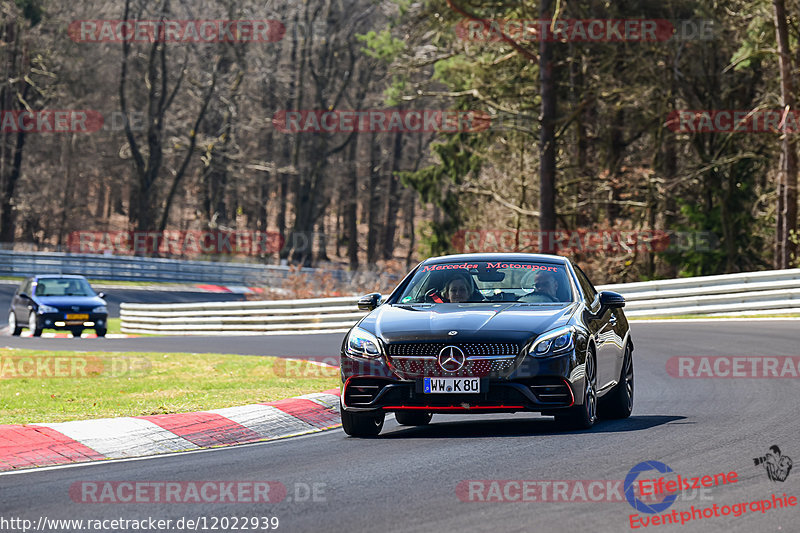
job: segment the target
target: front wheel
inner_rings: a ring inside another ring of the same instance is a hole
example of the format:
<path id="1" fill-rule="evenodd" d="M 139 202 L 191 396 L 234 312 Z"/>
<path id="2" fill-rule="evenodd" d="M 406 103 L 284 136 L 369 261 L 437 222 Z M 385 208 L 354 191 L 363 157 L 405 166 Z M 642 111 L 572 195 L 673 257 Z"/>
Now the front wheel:
<path id="1" fill-rule="evenodd" d="M 429 424 L 432 418 L 433 414 L 424 412 L 412 411 L 395 412 L 395 417 L 398 424 L 410 426 L 423 426 Z"/>
<path id="2" fill-rule="evenodd" d="M 585 364 L 584 393 L 584 400 L 582 405 L 573 407 L 568 411 L 563 414 L 555 414 L 556 421 L 571 429 L 590 429 L 594 424 L 597 418 L 596 373 L 596 366 L 594 358 L 594 354 L 590 352 L 587 355 Z"/>
<path id="3" fill-rule="evenodd" d="M 96 328 L 95 332 L 96 332 L 97 337 L 105 337 L 107 332 L 107 329 L 105 328 Z"/>
<path id="4" fill-rule="evenodd" d="M 82 328 L 74 328 L 70 330 L 73 337 L 76 338 L 80 338 L 82 334 Z"/>
<path id="5" fill-rule="evenodd" d="M 346 434 L 355 437 L 374 437 L 379 434 L 384 424 L 385 416 L 384 412 L 370 413 L 361 413 L 349 412 L 342 409 L 341 411 L 342 427 Z"/>
<path id="6" fill-rule="evenodd" d="M 28 323 L 28 329 L 30 330 L 33 337 L 40 337 L 42 333 L 42 329 L 39 325 L 37 317 L 35 312 L 31 312 L 29 316 Z"/>
<path id="7" fill-rule="evenodd" d="M 621 419 L 628 418 L 632 412 L 634 393 L 634 376 L 632 355 L 632 351 L 628 343 L 625 350 L 624 358 L 619 381 L 615 386 L 607 395 L 600 399 L 599 406 L 599 416 L 608 419 Z"/>
<path id="8" fill-rule="evenodd" d="M 22 330 L 22 326 L 17 323 L 16 316 L 13 310 L 9 312 L 8 322 L 9 330 L 13 336 L 19 336 Z"/>

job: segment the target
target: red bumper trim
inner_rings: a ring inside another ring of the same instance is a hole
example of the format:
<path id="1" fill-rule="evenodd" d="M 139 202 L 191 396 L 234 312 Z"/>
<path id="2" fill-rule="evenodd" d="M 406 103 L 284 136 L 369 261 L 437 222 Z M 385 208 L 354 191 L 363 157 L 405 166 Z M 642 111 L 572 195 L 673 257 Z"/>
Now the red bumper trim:
<path id="1" fill-rule="evenodd" d="M 437 411 L 464 411 L 487 410 L 512 409 L 525 409 L 525 407 L 521 405 L 480 406 L 472 406 L 467 408 L 460 406 L 400 406 L 383 406 L 382 409 L 387 410 L 414 410 Z"/>

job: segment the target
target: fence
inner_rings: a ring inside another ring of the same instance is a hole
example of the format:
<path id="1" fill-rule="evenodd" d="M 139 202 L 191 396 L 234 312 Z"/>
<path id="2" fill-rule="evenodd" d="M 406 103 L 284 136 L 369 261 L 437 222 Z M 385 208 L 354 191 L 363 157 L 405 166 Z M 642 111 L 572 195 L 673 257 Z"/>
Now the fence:
<path id="1" fill-rule="evenodd" d="M 175 304 L 121 304 L 122 331 L 129 333 L 153 333 L 183 335 L 226 334 L 234 335 L 296 332 L 344 332 L 365 314 L 356 307 L 357 297 L 344 297 L 300 300 Z M 599 290 L 612 290 L 622 293 L 626 299 L 625 315 L 633 318 L 642 317 L 711 314 L 800 314 L 800 269 L 713 276 L 601 286 Z"/>

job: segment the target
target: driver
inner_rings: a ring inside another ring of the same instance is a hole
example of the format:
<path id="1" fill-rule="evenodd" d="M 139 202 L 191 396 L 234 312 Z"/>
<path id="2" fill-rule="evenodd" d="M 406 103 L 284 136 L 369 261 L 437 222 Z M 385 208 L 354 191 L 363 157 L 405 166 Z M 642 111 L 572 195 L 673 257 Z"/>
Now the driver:
<path id="1" fill-rule="evenodd" d="M 456 276 L 448 281 L 442 291 L 442 296 L 445 302 L 458 303 L 467 301 L 471 295 L 471 291 L 469 282 L 465 276 Z"/>
<path id="2" fill-rule="evenodd" d="M 560 301 L 557 295 L 558 285 L 556 277 L 553 272 L 541 270 L 535 272 L 534 283 L 534 292 L 531 294 L 544 294 L 556 301 Z"/>

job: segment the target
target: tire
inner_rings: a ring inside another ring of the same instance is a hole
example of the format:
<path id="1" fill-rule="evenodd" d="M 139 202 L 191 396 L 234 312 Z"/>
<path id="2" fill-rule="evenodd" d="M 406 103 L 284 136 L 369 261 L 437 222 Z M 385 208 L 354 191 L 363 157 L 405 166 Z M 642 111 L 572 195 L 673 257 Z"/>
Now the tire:
<path id="1" fill-rule="evenodd" d="M 413 426 L 421 426 L 428 425 L 432 418 L 433 414 L 424 412 L 414 411 L 404 411 L 400 412 L 396 412 L 395 415 L 396 420 L 400 425 Z"/>
<path id="2" fill-rule="evenodd" d="M 17 323 L 15 312 L 10 310 L 8 319 L 8 323 L 11 335 L 16 336 L 20 336 L 23 327 Z"/>
<path id="3" fill-rule="evenodd" d="M 70 330 L 74 338 L 80 338 L 83 331 L 83 329 L 81 328 L 74 328 Z"/>
<path id="4" fill-rule="evenodd" d="M 634 395 L 634 377 L 632 351 L 629 343 L 625 349 L 624 358 L 619 381 L 617 385 L 599 401 L 598 415 L 602 418 L 607 419 L 621 419 L 628 418 L 632 412 Z"/>
<path id="5" fill-rule="evenodd" d="M 342 409 L 341 411 L 342 427 L 346 434 L 355 437 L 376 437 L 380 432 L 384 424 L 385 416 L 384 412 L 372 413 L 359 413 L 349 412 Z"/>
<path id="6" fill-rule="evenodd" d="M 97 337 L 105 337 L 107 332 L 107 329 L 105 328 L 96 328 L 95 330 Z"/>
<path id="7" fill-rule="evenodd" d="M 36 313 L 32 311 L 29 316 L 28 323 L 28 327 L 33 337 L 40 337 L 42 333 L 42 328 L 39 326 L 37 316 L 36 318 Z"/>
<path id="8" fill-rule="evenodd" d="M 570 429 L 590 429 L 594 424 L 597 418 L 596 373 L 596 363 L 594 353 L 590 352 L 586 356 L 584 386 L 584 400 L 582 405 L 572 407 L 568 411 L 563 414 L 555 414 L 556 422 L 561 424 Z"/>

